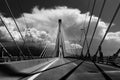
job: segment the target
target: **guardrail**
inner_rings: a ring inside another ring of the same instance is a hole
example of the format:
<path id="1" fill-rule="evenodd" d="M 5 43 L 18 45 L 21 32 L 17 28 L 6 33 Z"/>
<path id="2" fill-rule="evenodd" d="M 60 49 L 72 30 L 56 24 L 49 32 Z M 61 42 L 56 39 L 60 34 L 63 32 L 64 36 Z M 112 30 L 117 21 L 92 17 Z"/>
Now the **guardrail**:
<path id="1" fill-rule="evenodd" d="M 21 55 L 21 57 L 14 56 L 14 57 L 9 58 L 11 57 L 4 57 L 0 58 L 0 63 L 5 62 L 20 61 L 23 60 L 27 60 L 38 59 L 42 59 L 38 56 L 33 56 L 32 58 L 29 56 L 25 56 L 24 59 Z M 52 58 L 50 57 L 43 57 L 46 58 Z"/>

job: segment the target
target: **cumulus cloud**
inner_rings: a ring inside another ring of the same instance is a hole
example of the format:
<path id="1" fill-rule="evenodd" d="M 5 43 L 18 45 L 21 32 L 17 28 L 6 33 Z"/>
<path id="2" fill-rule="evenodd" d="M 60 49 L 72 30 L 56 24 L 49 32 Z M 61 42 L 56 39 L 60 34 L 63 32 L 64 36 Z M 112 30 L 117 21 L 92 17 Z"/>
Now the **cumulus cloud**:
<path id="1" fill-rule="evenodd" d="M 111 41 L 112 40 L 116 41 L 120 43 L 120 31 L 116 32 L 109 32 L 106 37 L 106 41 L 107 40 Z"/>
<path id="2" fill-rule="evenodd" d="M 66 42 L 65 42 L 67 46 L 67 48 L 82 48 L 79 44 L 75 43 L 72 43 L 67 40 L 80 40 L 80 35 L 82 34 L 81 29 L 83 29 L 83 27 L 87 28 L 90 17 L 89 12 L 85 13 L 80 13 L 82 12 L 78 9 L 73 8 L 69 8 L 64 6 L 65 7 L 57 7 L 53 9 L 41 9 L 41 10 L 36 7 L 34 8 L 33 9 L 31 13 L 23 13 L 22 15 L 26 16 L 25 17 L 26 22 L 25 24 L 24 20 L 22 16 L 16 19 L 16 20 L 24 38 L 32 40 L 36 42 L 41 41 L 46 43 L 50 45 L 55 45 L 55 41 L 57 34 L 58 23 L 58 19 L 62 19 L 62 25 L 64 32 L 64 37 Z M 21 37 L 16 27 L 16 26 L 13 21 L 11 17 L 7 18 L 3 16 L 2 17 L 3 19 L 8 28 L 15 39 L 15 40 L 20 41 L 22 41 Z M 99 42 L 103 36 L 104 35 L 106 30 L 108 26 L 108 23 L 103 22 L 105 21 L 100 20 L 94 39 L 97 39 Z M 119 37 L 120 33 L 118 32 L 115 33 L 109 32 L 106 38 L 106 41 L 111 41 L 117 43 L 117 42 L 120 43 Z M 88 35 L 88 40 L 90 39 L 95 27 L 98 17 L 94 16 L 92 16 L 92 19 L 89 32 Z M 4 26 L 0 24 L 0 35 L 2 35 L 0 38 L 5 39 L 11 40 L 11 39 L 7 31 Z M 29 26 L 29 30 L 26 34 L 26 29 Z M 84 27 L 84 22 L 86 22 L 85 25 Z M 110 43 L 106 42 L 107 45 Z M 29 25 L 27 27 L 26 24 L 27 22 L 27 25 Z M 70 46 L 67 45 L 68 43 Z M 26 35 L 27 33 L 27 37 Z"/>
<path id="3" fill-rule="evenodd" d="M 87 27 L 89 21 L 90 15 L 89 17 L 89 13 L 81 14 L 81 11 L 79 9 L 75 9 L 64 7 L 57 7 L 54 9 L 43 9 L 39 10 L 36 6 L 31 13 L 23 13 L 23 14 L 25 17 L 25 19 L 29 27 L 33 29 L 33 33 L 36 28 L 36 31 L 37 35 L 36 33 L 37 36 L 39 32 L 42 31 L 48 32 L 51 36 L 52 38 L 56 38 L 57 29 L 58 25 L 58 19 L 62 19 L 63 24 L 62 25 L 63 29 L 64 27 L 65 34 L 65 36 L 66 34 L 69 39 L 74 39 L 74 37 L 79 39 L 79 37 L 75 37 L 74 35 L 78 36 L 79 35 L 81 34 L 80 28 L 81 29 L 83 28 L 83 24 L 86 19 L 86 26 L 84 27 Z M 8 27 L 11 32 L 17 31 L 17 30 L 16 26 L 11 18 L 3 18 L 4 21 Z M 107 28 L 107 24 L 102 21 L 101 20 L 98 26 L 98 30 L 96 34 L 98 37 L 98 35 L 102 35 L 103 34 L 99 34 L 105 32 L 106 28 Z M 26 25 L 25 24 L 23 17 L 21 17 L 17 19 L 16 20 L 20 28 L 21 32 L 24 32 L 25 30 Z M 98 17 L 93 16 L 92 19 L 91 26 L 93 26 L 89 29 L 91 29 L 90 31 L 90 35 L 93 32 L 94 28 L 95 25 L 98 18 Z M 88 15 L 87 17 L 85 16 Z"/>
<path id="4" fill-rule="evenodd" d="M 72 43 L 71 46 L 73 49 L 81 49 L 82 48 L 79 44 L 75 43 L 76 44 Z"/>
<path id="5" fill-rule="evenodd" d="M 81 49 L 83 47 L 77 43 L 73 43 L 69 41 L 65 41 L 65 47 L 68 49 Z"/>

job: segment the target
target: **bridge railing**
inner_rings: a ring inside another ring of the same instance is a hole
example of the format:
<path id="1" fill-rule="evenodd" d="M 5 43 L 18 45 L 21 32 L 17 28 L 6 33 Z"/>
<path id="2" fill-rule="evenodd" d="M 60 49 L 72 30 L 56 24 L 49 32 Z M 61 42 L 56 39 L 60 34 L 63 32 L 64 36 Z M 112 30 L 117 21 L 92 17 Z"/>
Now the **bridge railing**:
<path id="1" fill-rule="evenodd" d="M 120 64 L 120 60 L 119 56 L 117 59 L 115 59 L 110 56 L 106 56 L 108 57 L 103 57 L 102 59 L 99 57 L 97 57 L 95 62 L 98 63 L 109 65 L 111 65 L 115 66 L 119 64 Z M 118 58 L 119 60 L 117 60 Z"/>
<path id="2" fill-rule="evenodd" d="M 11 58 L 6 56 L 1 58 L 0 56 L 0 62 L 8 62 L 17 61 L 26 60 L 39 59 L 43 59 L 52 58 L 50 57 L 44 57 L 42 58 L 38 56 L 33 56 L 32 58 L 29 56 L 25 56 L 24 59 L 21 55 L 21 57 L 15 56 L 11 57 Z"/>

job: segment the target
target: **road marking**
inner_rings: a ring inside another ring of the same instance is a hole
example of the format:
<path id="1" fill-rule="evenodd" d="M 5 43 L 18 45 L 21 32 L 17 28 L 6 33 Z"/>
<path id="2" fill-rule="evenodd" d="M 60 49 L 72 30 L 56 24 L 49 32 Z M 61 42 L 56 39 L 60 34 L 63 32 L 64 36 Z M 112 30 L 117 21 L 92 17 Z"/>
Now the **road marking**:
<path id="1" fill-rule="evenodd" d="M 28 73 L 31 72 L 29 73 L 33 72 L 31 73 L 35 72 L 39 67 L 40 70 L 40 67 L 44 66 L 53 61 L 54 60 L 56 59 L 51 59 L 50 61 L 41 63 L 33 67 L 27 68 L 28 69 L 23 69 L 22 72 L 26 72 Z"/>
<path id="2" fill-rule="evenodd" d="M 46 69 L 56 62 L 59 58 L 56 59 L 52 61 L 54 62 L 52 62 L 42 69 L 40 70 L 42 71 L 46 70 Z M 28 80 L 33 80 L 42 73 L 38 73 L 34 75 L 29 78 Z"/>
<path id="3" fill-rule="evenodd" d="M 76 66 L 78 65 L 75 63 L 71 63 Z"/>
<path id="4" fill-rule="evenodd" d="M 113 69 L 120 70 L 120 69 L 116 67 L 103 64 L 101 64 L 97 63 L 98 66 L 103 67 L 107 67 Z M 86 62 L 86 63 L 90 64 L 94 64 L 91 62 Z"/>
<path id="5" fill-rule="evenodd" d="M 104 71 L 107 73 L 120 73 L 120 71 Z"/>

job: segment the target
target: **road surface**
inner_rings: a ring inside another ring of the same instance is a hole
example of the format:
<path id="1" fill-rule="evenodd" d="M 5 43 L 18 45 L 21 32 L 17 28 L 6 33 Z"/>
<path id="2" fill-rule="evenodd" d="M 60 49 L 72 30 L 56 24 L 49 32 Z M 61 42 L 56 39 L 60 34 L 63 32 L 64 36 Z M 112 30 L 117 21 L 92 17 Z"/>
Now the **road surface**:
<path id="1" fill-rule="evenodd" d="M 23 72 L 30 73 L 37 73 L 33 75 L 27 77 L 6 79 L 7 80 L 89 80 L 87 79 L 96 80 L 120 80 L 120 69 L 118 68 L 113 67 L 111 66 L 99 64 L 94 64 L 93 62 L 89 62 L 85 61 L 72 59 L 64 58 L 56 58 L 52 59 L 48 62 L 43 63 L 27 69 L 23 70 Z M 6 80 L 4 79 L 6 78 L 2 79 L 0 80 Z"/>

